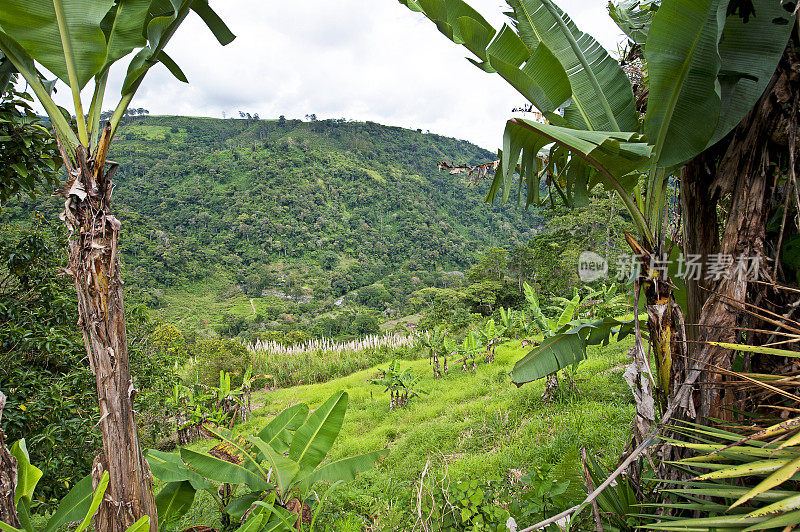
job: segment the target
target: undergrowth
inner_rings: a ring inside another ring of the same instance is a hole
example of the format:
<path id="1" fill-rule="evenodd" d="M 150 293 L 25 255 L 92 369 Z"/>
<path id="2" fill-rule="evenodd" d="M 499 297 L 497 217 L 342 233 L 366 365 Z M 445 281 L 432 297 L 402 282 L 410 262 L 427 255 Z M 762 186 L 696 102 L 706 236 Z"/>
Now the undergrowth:
<path id="1" fill-rule="evenodd" d="M 545 474 L 545 481 L 570 482 L 564 493 L 543 507 L 549 515 L 578 502 L 584 497 L 579 451 L 582 446 L 610 466 L 626 445 L 634 407 L 622 376 L 627 360 L 628 341 L 589 350 L 589 357 L 574 374 L 576 389 L 547 404 L 542 401 L 543 380 L 516 389 L 509 381 L 508 372 L 526 351 L 517 340 L 498 347 L 494 364 L 479 365 L 474 374 L 453 367 L 448 375 L 434 380 L 426 359 L 405 360 L 403 365 L 424 376 L 418 386 L 429 393 L 401 408 L 388 411 L 388 398 L 367 383 L 380 369 L 377 365 L 328 382 L 298 386 L 262 393 L 254 398 L 256 408 L 250 421 L 235 427 L 244 437 L 254 434 L 282 409 L 301 400 L 314 408 L 335 391 L 345 389 L 351 398 L 341 434 L 327 459 L 332 460 L 385 447 L 391 450 L 387 458 L 377 467 L 337 490 L 323 510 L 323 530 L 403 530 L 422 529 L 416 500 L 423 471 L 422 485 L 435 479 L 455 486 L 458 481 L 495 479 L 501 496 L 491 502 L 505 508 L 511 507 L 509 498 L 532 487 L 519 484 L 521 478 Z M 201 524 L 220 525 L 211 503 L 201 499 L 178 527 Z M 207 449 L 215 443 L 209 441 L 192 444 L 193 449 Z M 432 520 L 426 524 L 435 531 L 437 523 Z M 521 528 L 533 522 L 519 522 Z"/>

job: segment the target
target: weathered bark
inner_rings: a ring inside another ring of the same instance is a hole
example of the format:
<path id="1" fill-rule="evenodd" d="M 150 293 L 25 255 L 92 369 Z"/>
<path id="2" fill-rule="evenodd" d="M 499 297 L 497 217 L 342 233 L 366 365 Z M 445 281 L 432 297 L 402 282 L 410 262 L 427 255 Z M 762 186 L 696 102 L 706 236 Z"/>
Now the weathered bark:
<path id="1" fill-rule="evenodd" d="M 789 146 L 775 145 L 776 135 L 787 129 L 787 112 L 791 121 L 796 121 L 792 104 L 800 93 L 798 62 L 791 43 L 760 100 L 729 137 L 719 160 L 714 180 L 707 195 L 721 197 L 731 197 L 724 230 L 715 252 L 729 257 L 761 257 L 760 271 L 766 271 L 767 264 L 763 261 L 765 233 L 769 211 L 767 203 L 774 183 L 775 161 L 774 147 L 781 153 Z M 733 369 L 733 351 L 709 345 L 705 341 L 736 342 L 737 332 L 743 324 L 743 311 L 751 278 L 743 271 L 734 269 L 732 274 L 708 283 L 708 290 L 699 321 L 699 346 L 694 355 L 698 362 L 696 367 L 705 367 L 709 364 L 725 370 Z M 708 374 L 695 396 L 700 407 L 694 417 L 690 411 L 688 417 L 700 422 L 710 417 L 721 419 L 732 419 L 733 394 L 726 391 L 724 375 L 715 371 Z M 709 212 L 702 218 L 698 218 L 697 224 L 716 225 L 716 214 Z"/>
<path id="2" fill-rule="evenodd" d="M 117 165 L 111 162 L 106 172 L 106 156 L 110 140 L 110 127 L 106 126 L 95 154 L 90 159 L 80 146 L 75 157 L 76 165 L 73 169 L 62 151 L 67 169 L 74 181 L 60 193 L 66 197 L 65 208 L 62 217 L 72 234 L 70 241 L 70 262 L 67 272 L 73 276 L 77 292 L 79 323 L 91 368 L 96 380 L 103 446 L 102 453 L 96 458 L 92 473 L 96 485 L 105 470 L 110 476 L 107 490 L 95 520 L 96 530 L 104 532 L 122 532 L 144 515 L 150 515 L 150 531 L 157 532 L 157 515 L 152 490 L 152 479 L 149 468 L 141 452 L 138 431 L 133 409 L 133 398 L 135 394 L 129 366 L 122 284 L 117 256 L 120 222 L 110 214 L 111 180 Z"/>
<path id="3" fill-rule="evenodd" d="M 683 219 L 683 252 L 685 256 L 696 255 L 700 264 L 706 264 L 709 256 L 719 246 L 719 227 L 717 221 L 717 207 L 718 197 L 712 191 L 712 184 L 716 169 L 716 160 L 703 153 L 684 167 L 681 174 L 680 189 L 681 208 Z M 687 322 L 686 327 L 688 339 L 694 341 L 699 339 L 699 322 L 702 308 L 709 294 L 709 285 L 701 274 L 698 278 L 685 278 L 687 300 L 686 317 Z"/>
<path id="4" fill-rule="evenodd" d="M 0 426 L 0 521 L 16 528 L 21 528 L 14 502 L 15 491 L 17 476 L 17 463 L 16 458 L 11 455 L 5 444 L 1 423 Z M 6 397 L 0 390 L 0 422 L 2 421 L 2 414 L 6 401 Z"/>

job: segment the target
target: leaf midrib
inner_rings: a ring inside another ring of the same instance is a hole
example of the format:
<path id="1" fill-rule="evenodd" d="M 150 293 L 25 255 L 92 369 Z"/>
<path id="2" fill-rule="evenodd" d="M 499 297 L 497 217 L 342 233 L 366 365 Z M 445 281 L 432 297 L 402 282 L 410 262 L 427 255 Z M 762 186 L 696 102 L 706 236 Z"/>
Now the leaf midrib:
<path id="1" fill-rule="evenodd" d="M 572 49 L 582 66 L 606 112 L 607 117 L 615 131 L 620 131 L 618 124 L 615 117 L 594 73 L 589 66 L 585 56 L 575 40 L 574 37 L 564 21 L 552 8 L 548 0 L 539 0 L 545 8 L 555 20 L 560 29 L 567 39 Z M 574 90 L 571 90 L 572 99 L 590 130 L 596 130 L 579 98 L 576 95 Z M 529 24 L 541 43 L 545 43 L 533 22 L 532 17 L 523 0 L 520 0 L 519 4 Z"/>

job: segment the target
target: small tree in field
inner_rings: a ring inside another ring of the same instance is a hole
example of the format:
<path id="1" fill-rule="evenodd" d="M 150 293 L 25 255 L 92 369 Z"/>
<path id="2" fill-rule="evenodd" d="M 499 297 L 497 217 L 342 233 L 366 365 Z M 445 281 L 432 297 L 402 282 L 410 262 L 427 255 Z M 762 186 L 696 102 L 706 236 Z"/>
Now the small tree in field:
<path id="1" fill-rule="evenodd" d="M 150 516 L 150 530 L 157 531 L 157 519 L 150 472 L 141 452 L 132 401 L 135 392 L 130 376 L 122 286 L 118 261 L 118 241 L 122 224 L 111 213 L 112 177 L 118 165 L 107 159 L 110 142 L 147 72 L 155 63 L 163 63 L 180 81 L 187 81 L 179 67 L 165 52 L 166 45 L 191 11 L 200 15 L 223 46 L 235 37 L 204 0 L 4 0 L 0 9 L 0 47 L 6 69 L 9 63 L 22 75 L 46 111 L 54 129 L 69 181 L 58 193 L 66 199 L 62 218 L 71 232 L 69 274 L 74 278 L 78 299 L 78 320 L 97 385 L 103 448 L 92 469 L 96 483 L 107 470 L 109 477 L 108 488 L 95 520 L 98 531 L 123 531 L 144 515 Z M 109 121 L 101 125 L 101 110 L 111 65 L 133 52 L 122 87 L 121 97 Z M 42 82 L 39 67 L 43 67 L 69 86 L 74 107 L 68 111 L 56 105 L 50 94 L 53 84 Z M 91 79 L 94 84 L 87 120 L 80 94 Z"/>

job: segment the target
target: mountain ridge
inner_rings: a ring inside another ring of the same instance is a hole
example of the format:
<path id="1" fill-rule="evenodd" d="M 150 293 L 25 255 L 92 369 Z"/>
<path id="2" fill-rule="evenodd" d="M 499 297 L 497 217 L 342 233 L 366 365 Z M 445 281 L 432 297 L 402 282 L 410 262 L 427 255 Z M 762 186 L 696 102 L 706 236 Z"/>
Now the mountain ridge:
<path id="1" fill-rule="evenodd" d="M 121 244 L 125 282 L 153 308 L 164 304 L 159 295 L 166 290 L 228 283 L 248 297 L 259 297 L 275 289 L 300 298 L 310 289 L 316 300 L 330 303 L 353 291 L 379 283 L 383 287 L 374 308 L 401 307 L 408 294 L 422 287 L 446 284 L 444 272 L 467 270 L 484 248 L 496 245 L 509 247 L 525 242 L 542 223 L 539 212 L 482 203 L 488 183 L 473 185 L 462 177 L 437 171 L 440 159 L 471 165 L 493 159 L 494 154 L 465 141 L 372 122 L 223 119 L 174 116 L 139 116 L 126 118 L 112 144 L 109 157 L 121 164 L 115 176 L 114 213 L 123 223 Z M 61 207 L 56 199 L 40 199 L 34 207 L 53 217 Z M 23 204 L 5 208 L 4 216 L 23 217 Z"/>

